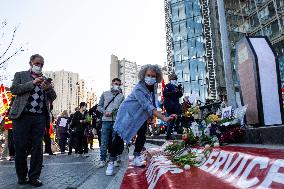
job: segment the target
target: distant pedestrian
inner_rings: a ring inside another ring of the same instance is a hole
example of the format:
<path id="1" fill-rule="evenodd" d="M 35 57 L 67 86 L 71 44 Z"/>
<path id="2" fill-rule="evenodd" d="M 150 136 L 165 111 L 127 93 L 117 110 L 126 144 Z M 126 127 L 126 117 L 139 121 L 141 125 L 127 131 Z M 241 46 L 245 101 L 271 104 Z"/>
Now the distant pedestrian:
<path id="1" fill-rule="evenodd" d="M 159 112 L 156 107 L 157 99 L 157 83 L 162 82 L 162 72 L 158 65 L 151 65 L 149 64 L 142 67 L 138 74 L 139 81 L 132 92 L 123 102 L 120 106 L 118 111 L 117 118 L 114 124 L 115 137 L 112 142 L 111 150 L 110 161 L 106 170 L 106 175 L 113 175 L 114 161 L 117 159 L 118 151 L 123 142 L 129 143 L 135 136 L 137 133 L 137 137 L 135 142 L 134 157 L 133 162 L 135 166 L 144 166 L 145 164 L 144 158 L 142 157 L 141 152 L 143 148 L 146 141 L 147 121 L 155 116 L 162 120 L 166 122 L 173 120 L 173 116 L 166 117 Z"/>
<path id="2" fill-rule="evenodd" d="M 80 110 L 78 109 L 80 108 L 76 107 L 75 110 L 76 111 L 70 115 L 68 122 L 68 129 L 69 135 L 70 139 L 69 137 L 69 141 L 68 145 L 69 149 L 68 155 L 71 155 L 72 153 L 73 147 L 75 150 L 76 146 L 76 136 L 75 125 L 73 121 L 74 116 L 75 112 L 76 112 Z"/>
<path id="3" fill-rule="evenodd" d="M 57 118 L 56 129 L 57 127 L 57 133 L 59 141 L 59 145 L 61 153 L 62 155 L 63 153 L 64 155 L 67 142 L 68 134 L 68 119 L 69 119 L 67 110 L 64 110 L 60 116 L 60 117 Z"/>
<path id="4" fill-rule="evenodd" d="M 89 111 L 89 113 L 92 117 L 92 126 L 95 130 L 98 138 L 99 144 L 99 148 L 101 145 L 101 136 L 102 120 L 102 115 L 103 115 L 102 113 L 98 111 L 97 107 L 98 107 L 97 103 L 96 105 L 92 107 Z"/>
<path id="5" fill-rule="evenodd" d="M 169 78 L 170 79 L 170 83 L 166 84 L 163 94 L 164 96 L 164 106 L 166 110 L 168 116 L 172 114 L 182 115 L 182 111 L 181 104 L 179 103 L 179 99 L 183 96 L 183 90 L 182 85 L 178 85 L 177 80 L 178 79 L 176 74 L 172 73 Z M 166 139 L 169 140 L 173 139 L 172 135 L 173 129 L 175 126 L 179 125 L 179 120 L 180 122 L 179 118 L 177 121 L 170 122 L 167 127 L 167 134 Z"/>
<path id="6" fill-rule="evenodd" d="M 100 100 L 98 105 L 98 109 L 102 114 L 103 112 L 102 123 L 101 139 L 100 156 L 100 163 L 98 167 L 103 167 L 106 165 L 107 155 L 107 151 L 109 143 L 111 143 L 112 140 L 114 135 L 113 128 L 114 123 L 116 119 L 116 114 L 120 106 L 120 105 L 124 99 L 124 96 L 122 92 L 120 87 L 121 85 L 121 81 L 119 78 L 115 78 L 113 79 L 112 80 L 112 86 L 110 90 L 105 92 L 101 95 Z"/>
<path id="7" fill-rule="evenodd" d="M 87 144 L 86 137 L 84 136 L 84 132 L 87 124 L 86 117 L 88 112 L 86 110 L 87 107 L 85 102 L 81 102 L 79 107 L 80 107 L 79 111 L 76 111 L 72 119 L 72 124 L 74 124 L 76 139 L 76 144 L 75 153 L 79 154 L 79 156 L 82 156 L 83 153 L 86 153 L 86 151 L 84 152 L 86 142 Z"/>
<path id="8" fill-rule="evenodd" d="M 44 58 L 40 55 L 36 54 L 31 56 L 30 61 L 30 70 L 15 73 L 11 89 L 12 94 L 16 96 L 10 111 L 9 117 L 13 120 L 14 138 L 16 155 L 15 156 L 15 161 L 16 171 L 18 178 L 18 184 L 22 185 L 28 183 L 33 186 L 37 187 L 42 186 L 42 182 L 39 179 L 42 167 L 43 160 L 42 143 L 45 129 L 49 115 L 50 108 L 49 106 L 50 102 L 56 100 L 56 94 L 51 83 L 48 83 L 42 74 L 42 68 L 44 64 Z M 27 159 L 27 155 L 28 145 L 31 140 L 31 153 L 30 168 L 28 172 Z M 28 173 L 29 181 L 26 179 Z"/>

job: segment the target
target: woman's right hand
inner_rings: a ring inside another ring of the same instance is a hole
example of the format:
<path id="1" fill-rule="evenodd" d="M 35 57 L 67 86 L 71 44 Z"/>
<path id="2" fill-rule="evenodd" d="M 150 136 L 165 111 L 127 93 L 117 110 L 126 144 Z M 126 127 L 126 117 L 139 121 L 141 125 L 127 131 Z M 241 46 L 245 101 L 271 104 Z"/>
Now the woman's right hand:
<path id="1" fill-rule="evenodd" d="M 163 121 L 165 122 L 169 122 L 174 120 L 176 117 L 176 115 L 172 114 L 174 115 L 172 115 L 168 117 L 164 117 Z"/>

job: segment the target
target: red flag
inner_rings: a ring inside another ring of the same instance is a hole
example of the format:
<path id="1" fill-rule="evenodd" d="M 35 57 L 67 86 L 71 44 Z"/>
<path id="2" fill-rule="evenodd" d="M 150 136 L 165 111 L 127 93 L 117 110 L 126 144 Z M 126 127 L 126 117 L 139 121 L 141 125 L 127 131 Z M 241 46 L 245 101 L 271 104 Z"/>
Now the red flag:
<path id="1" fill-rule="evenodd" d="M 7 93 L 3 84 L 1 84 L 0 89 L 0 115 L 3 115 L 9 107 L 9 99 L 7 95 Z"/>

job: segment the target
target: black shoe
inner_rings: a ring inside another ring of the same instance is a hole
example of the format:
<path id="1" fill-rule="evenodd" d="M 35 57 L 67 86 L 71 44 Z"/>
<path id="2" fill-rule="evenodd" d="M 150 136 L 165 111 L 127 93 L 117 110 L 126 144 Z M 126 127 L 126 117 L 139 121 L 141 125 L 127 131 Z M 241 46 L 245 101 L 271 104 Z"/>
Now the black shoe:
<path id="1" fill-rule="evenodd" d="M 23 178 L 25 179 L 18 179 L 18 184 L 21 185 L 25 185 L 29 183 L 27 182 L 29 182 L 27 178 Z"/>
<path id="2" fill-rule="evenodd" d="M 68 155 L 71 155 L 73 153 L 68 152 Z"/>
<path id="3" fill-rule="evenodd" d="M 29 180 L 28 184 L 29 182 L 29 185 L 31 185 L 35 187 L 39 187 L 43 185 L 43 183 L 38 179 L 31 179 L 33 180 Z"/>
<path id="4" fill-rule="evenodd" d="M 49 153 L 49 155 L 54 155 L 55 156 L 57 154 Z"/>

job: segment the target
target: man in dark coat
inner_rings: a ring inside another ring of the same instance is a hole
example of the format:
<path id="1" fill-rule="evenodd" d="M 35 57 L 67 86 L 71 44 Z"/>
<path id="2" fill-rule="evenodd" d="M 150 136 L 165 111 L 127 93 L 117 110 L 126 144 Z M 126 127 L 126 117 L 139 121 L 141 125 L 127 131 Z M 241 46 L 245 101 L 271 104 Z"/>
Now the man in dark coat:
<path id="1" fill-rule="evenodd" d="M 175 114 L 180 115 L 182 112 L 181 106 L 179 102 L 179 100 L 183 95 L 183 90 L 182 85 L 177 85 L 177 75 L 173 73 L 173 74 L 170 75 L 169 80 L 170 78 L 170 83 L 166 84 L 163 94 L 164 96 L 164 106 L 168 115 Z M 173 121 L 169 123 L 169 124 L 167 127 L 167 134 L 166 138 L 167 140 L 171 140 L 172 138 L 172 131 L 175 124 L 177 124 L 177 122 Z"/>
<path id="2" fill-rule="evenodd" d="M 43 160 L 42 145 L 43 137 L 47 122 L 49 118 L 50 110 L 49 104 L 56 99 L 56 94 L 51 83 L 47 82 L 46 78 L 42 74 L 42 68 L 44 64 L 44 58 L 40 55 L 36 54 L 31 56 L 30 61 L 30 70 L 15 73 L 11 89 L 12 94 L 16 96 L 11 108 L 9 116 L 13 121 L 15 149 L 16 154 L 15 157 L 15 165 L 18 178 L 18 184 L 22 185 L 28 183 L 33 186 L 37 187 L 42 186 L 42 182 L 39 179 L 42 167 Z M 31 141 L 31 153 L 30 168 L 28 172 L 27 159 L 27 152 Z M 28 173 L 29 180 L 26 179 Z"/>

